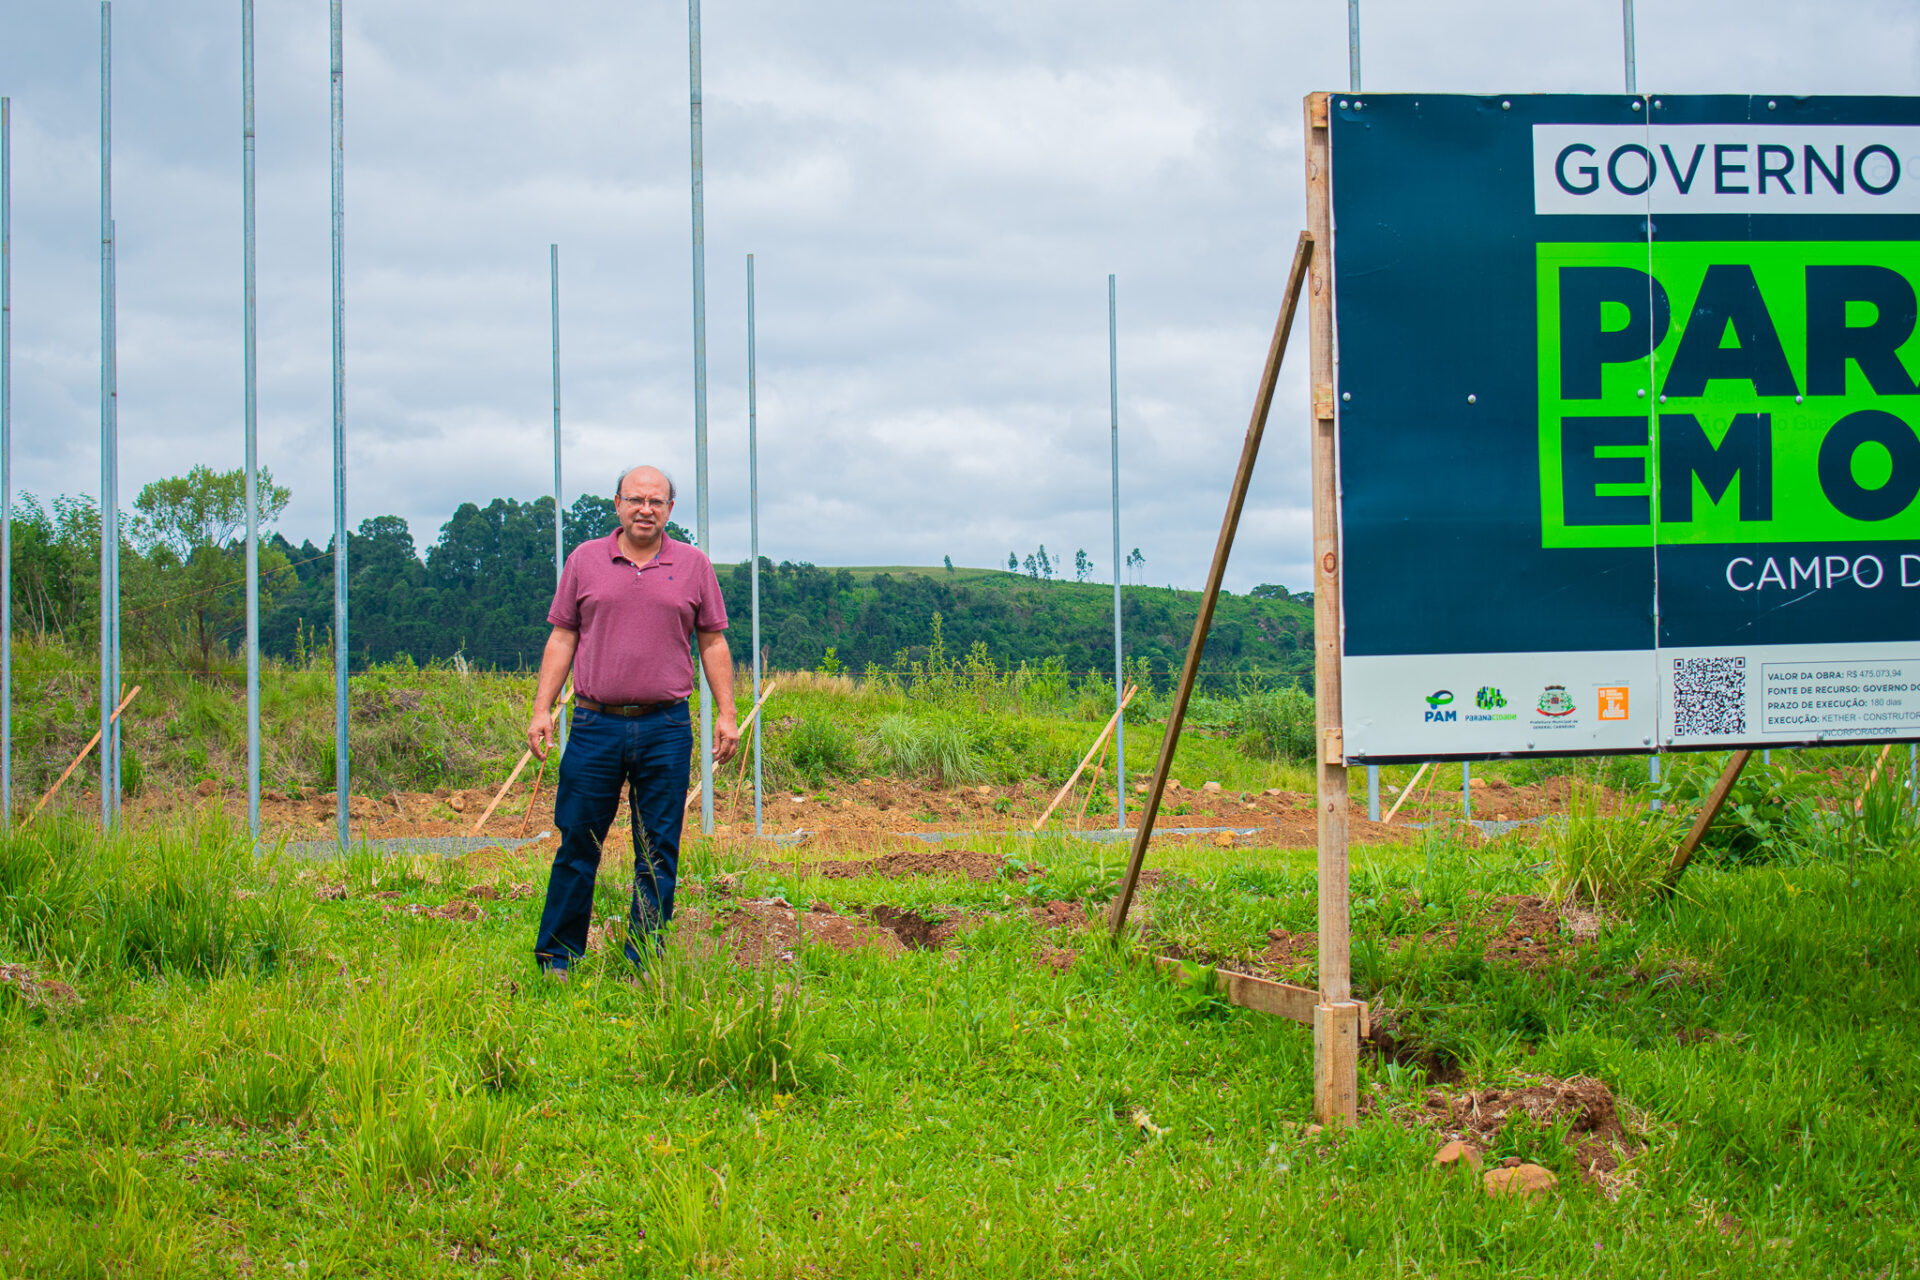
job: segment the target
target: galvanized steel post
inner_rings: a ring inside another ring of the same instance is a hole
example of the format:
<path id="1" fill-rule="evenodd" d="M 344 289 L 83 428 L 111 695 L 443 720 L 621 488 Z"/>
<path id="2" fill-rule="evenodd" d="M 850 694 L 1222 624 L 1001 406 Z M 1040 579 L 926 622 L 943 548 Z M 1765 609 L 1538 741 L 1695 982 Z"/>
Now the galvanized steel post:
<path id="1" fill-rule="evenodd" d="M 1463 760 L 1461 768 L 1463 817 L 1471 819 L 1471 769 L 1470 762 Z"/>
<path id="2" fill-rule="evenodd" d="M 245 564 L 246 581 L 247 747 L 248 823 L 255 840 L 260 836 L 261 760 L 260 723 L 259 551 L 257 415 L 256 246 L 256 189 L 253 0 L 241 0 L 242 34 L 243 158 L 243 234 L 244 422 L 246 529 Z"/>
<path id="3" fill-rule="evenodd" d="M 11 827 L 11 518 L 11 296 L 10 99 L 0 96 L 0 826 Z"/>
<path id="4" fill-rule="evenodd" d="M 1350 83 L 1350 92 L 1358 93 L 1361 88 L 1361 40 L 1359 0 L 1348 0 L 1349 28 L 1348 32 Z"/>
<path id="5" fill-rule="evenodd" d="M 1124 831 L 1126 825 L 1124 719 L 1122 709 L 1124 684 L 1121 543 L 1119 498 L 1119 450 L 1117 384 L 1117 290 L 1115 274 L 1109 273 L 1109 336 L 1112 535 L 1114 587 L 1113 593 L 1114 692 L 1116 709 L 1115 742 L 1116 829 Z"/>
<path id="6" fill-rule="evenodd" d="M 1623 46 L 1625 91 L 1629 94 L 1637 94 L 1636 39 L 1633 0 L 1622 0 Z"/>
<path id="7" fill-rule="evenodd" d="M 348 671 L 348 559 L 345 488 L 344 263 L 344 188 L 343 45 L 342 0 L 330 0 L 331 213 L 332 401 L 333 525 L 334 557 L 335 772 L 338 844 L 344 849 L 349 841 L 349 795 L 350 787 Z"/>
<path id="8" fill-rule="evenodd" d="M 752 653 L 752 688 L 754 704 L 758 708 L 761 694 L 762 670 L 760 630 L 757 461 L 757 375 L 754 254 L 747 254 L 747 342 L 748 364 L 751 627 Z M 761 716 L 756 714 L 753 718 L 754 816 L 756 838 L 763 835 L 762 787 L 763 783 Z"/>
<path id="9" fill-rule="evenodd" d="M 117 606 L 117 556 L 116 401 L 114 234 L 111 195 L 111 0 L 101 0 L 100 160 L 101 206 L 101 422 L 100 571 L 100 745 L 101 815 L 103 824 L 110 825 L 117 819 L 118 780 L 113 709 L 118 700 Z"/>
<path id="10" fill-rule="evenodd" d="M 704 253 L 703 159 L 700 21 L 699 0 L 689 0 L 691 174 L 695 392 L 696 535 L 700 551 L 711 558 L 707 454 L 707 400 Z M 713 828 L 713 694 L 704 670 L 704 662 L 700 664 L 701 722 L 700 748 L 702 832 L 709 835 Z"/>
<path id="11" fill-rule="evenodd" d="M 562 476 L 560 324 L 558 274 L 558 245 L 550 243 L 550 281 L 552 349 L 553 445 L 553 491 L 555 510 L 554 560 L 557 586 L 564 569 L 564 509 L 562 503 Z M 567 719 L 565 706 L 555 710 L 556 748 L 564 755 L 567 736 Z"/>

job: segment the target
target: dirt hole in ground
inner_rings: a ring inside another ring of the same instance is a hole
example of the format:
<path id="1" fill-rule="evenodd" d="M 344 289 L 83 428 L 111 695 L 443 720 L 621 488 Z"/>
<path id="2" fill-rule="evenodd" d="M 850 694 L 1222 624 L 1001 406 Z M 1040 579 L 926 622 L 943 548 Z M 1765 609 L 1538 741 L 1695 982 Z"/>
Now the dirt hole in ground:
<path id="1" fill-rule="evenodd" d="M 909 950 L 938 950 L 944 945 L 946 938 L 942 919 L 926 917 L 914 911 L 886 906 L 875 906 L 868 913 L 869 918 L 893 934 Z"/>

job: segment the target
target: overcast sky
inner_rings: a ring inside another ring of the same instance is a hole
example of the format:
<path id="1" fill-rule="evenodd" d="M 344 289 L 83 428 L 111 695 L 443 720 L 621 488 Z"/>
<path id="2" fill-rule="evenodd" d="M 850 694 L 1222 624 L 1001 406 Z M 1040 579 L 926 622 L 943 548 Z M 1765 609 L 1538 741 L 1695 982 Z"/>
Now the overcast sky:
<path id="1" fill-rule="evenodd" d="M 1149 581 L 1194 585 L 1203 577 L 1303 210 L 1300 97 L 1347 84 L 1346 7 L 1337 0 L 1142 4 L 1127 0 L 708 1 L 703 14 L 712 552 L 739 560 L 747 553 L 745 255 L 757 254 L 762 554 L 825 563 L 1004 564 L 1009 551 L 1088 549 L 1102 578 L 1110 574 L 1106 275 L 1118 273 L 1123 544 L 1144 550 Z M 460 501 L 536 497 L 551 489 L 547 244 L 561 244 L 566 496 L 608 491 L 621 465 L 656 461 L 681 482 L 680 521 L 695 524 L 686 8 L 671 3 L 346 0 L 348 519 L 400 513 L 423 548 Z M 241 140 L 237 0 L 121 0 L 115 11 L 115 143 L 122 494 L 196 464 L 241 465 Z M 13 98 L 15 460 L 17 487 L 38 493 L 97 491 L 99 470 L 98 13 L 86 0 L 0 0 L 0 92 Z M 257 0 L 261 459 L 295 494 L 282 531 L 325 544 L 330 526 L 327 4 Z M 1920 85 L 1920 6 L 1892 0 L 1640 0 L 1639 83 L 1647 92 L 1913 93 Z M 1365 0 L 1365 86 L 1376 91 L 1613 92 L 1622 86 L 1618 0 Z M 1307 580 L 1305 323 L 1297 334 L 1227 584 Z"/>

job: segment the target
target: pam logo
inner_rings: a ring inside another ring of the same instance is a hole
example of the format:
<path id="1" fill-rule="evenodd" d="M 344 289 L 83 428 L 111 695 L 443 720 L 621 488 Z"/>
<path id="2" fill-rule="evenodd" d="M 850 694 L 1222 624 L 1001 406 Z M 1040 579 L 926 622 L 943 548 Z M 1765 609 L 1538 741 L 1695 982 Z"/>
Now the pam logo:
<path id="1" fill-rule="evenodd" d="M 1454 700 L 1452 691 L 1442 689 L 1426 696 L 1427 709 L 1424 715 L 1424 720 L 1429 723 L 1457 721 L 1457 710 L 1447 709 Z"/>
<path id="2" fill-rule="evenodd" d="M 1907 160 L 1920 154 L 1920 128 L 1896 126 L 1665 125 L 1656 109 L 1650 126 L 1536 125 L 1533 130 L 1535 211 L 1540 214 L 1797 213 L 1920 213 L 1920 176 L 1910 173 Z"/>
<path id="3" fill-rule="evenodd" d="M 1540 465 L 1544 547 L 1641 547 L 1662 544 L 1841 543 L 1920 537 L 1920 383 L 1916 383 L 1916 281 L 1920 281 L 1920 245 L 1897 241 L 1538 244 Z"/>

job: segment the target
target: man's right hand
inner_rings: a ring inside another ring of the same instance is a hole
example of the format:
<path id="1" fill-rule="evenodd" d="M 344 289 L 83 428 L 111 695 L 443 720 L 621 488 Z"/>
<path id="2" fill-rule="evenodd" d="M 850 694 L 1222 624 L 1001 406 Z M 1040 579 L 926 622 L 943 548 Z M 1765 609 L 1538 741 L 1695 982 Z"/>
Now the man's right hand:
<path id="1" fill-rule="evenodd" d="M 548 750 L 555 737 L 555 726 L 551 712 L 544 709 L 536 709 L 530 721 L 527 731 L 527 739 L 531 750 L 536 757 L 543 760 L 547 757 Z"/>

